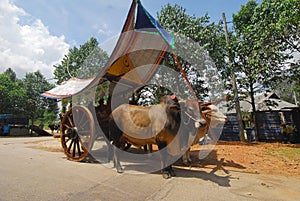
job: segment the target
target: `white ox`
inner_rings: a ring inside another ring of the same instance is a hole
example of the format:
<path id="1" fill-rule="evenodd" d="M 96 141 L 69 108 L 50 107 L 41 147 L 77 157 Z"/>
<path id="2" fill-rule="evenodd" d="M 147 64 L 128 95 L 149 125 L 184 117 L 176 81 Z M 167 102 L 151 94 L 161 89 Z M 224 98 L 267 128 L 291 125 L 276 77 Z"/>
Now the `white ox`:
<path id="1" fill-rule="evenodd" d="M 218 107 L 210 103 L 199 103 L 202 113 L 203 118 L 206 120 L 206 126 L 204 127 L 199 127 L 196 135 L 191 146 L 198 144 L 200 139 L 203 138 L 207 133 L 210 129 L 210 133 L 213 140 L 216 143 L 217 139 L 212 130 L 212 129 L 217 127 L 219 124 L 223 124 L 227 121 L 227 117 L 221 112 L 220 111 Z M 189 148 L 182 157 L 182 159 L 183 163 L 187 165 L 192 162 L 190 155 L 190 148 Z"/>

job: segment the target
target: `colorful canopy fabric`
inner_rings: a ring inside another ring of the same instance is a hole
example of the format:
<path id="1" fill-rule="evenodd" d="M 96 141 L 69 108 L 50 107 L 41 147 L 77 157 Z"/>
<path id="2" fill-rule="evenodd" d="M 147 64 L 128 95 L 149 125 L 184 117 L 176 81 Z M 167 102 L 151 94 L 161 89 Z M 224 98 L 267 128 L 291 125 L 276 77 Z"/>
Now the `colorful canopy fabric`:
<path id="1" fill-rule="evenodd" d="M 147 83 L 152 77 L 163 60 L 164 56 L 166 52 L 173 52 L 172 49 L 174 46 L 174 39 L 150 14 L 142 5 L 140 0 L 133 0 L 125 23 L 117 43 L 106 65 L 103 69 L 93 80 L 87 81 L 76 80 L 72 79 L 68 81 L 67 85 L 63 85 L 42 94 L 44 97 L 60 99 L 71 96 L 98 85 L 107 80 L 111 83 L 118 83 L 123 75 L 130 73 L 130 76 L 127 76 L 121 81 L 128 86 L 133 89 Z M 68 86 L 72 84 L 78 84 L 81 83 L 81 87 L 73 87 L 75 90 L 66 91 L 64 86 Z M 147 67 L 141 70 L 136 70 L 137 68 L 143 66 Z"/>
<path id="2" fill-rule="evenodd" d="M 132 4 L 125 23 L 118 41 L 112 54 L 105 68 L 98 75 L 92 84 L 96 84 L 101 78 L 105 78 L 111 81 L 118 81 L 125 74 L 141 66 L 149 65 L 149 68 L 145 68 L 146 72 L 142 73 L 137 73 L 131 79 L 127 77 L 128 84 L 139 84 L 146 83 L 152 76 L 155 72 L 157 67 L 162 61 L 165 53 L 172 47 L 173 39 L 146 10 L 142 5 L 140 0 L 133 0 Z"/>
<path id="3" fill-rule="evenodd" d="M 72 78 L 67 81 L 64 82 L 60 85 L 52 89 L 41 94 L 42 97 L 59 100 L 63 99 L 68 98 L 77 93 L 90 84 L 90 82 L 94 79 L 92 78 L 88 79 L 84 79 Z"/>

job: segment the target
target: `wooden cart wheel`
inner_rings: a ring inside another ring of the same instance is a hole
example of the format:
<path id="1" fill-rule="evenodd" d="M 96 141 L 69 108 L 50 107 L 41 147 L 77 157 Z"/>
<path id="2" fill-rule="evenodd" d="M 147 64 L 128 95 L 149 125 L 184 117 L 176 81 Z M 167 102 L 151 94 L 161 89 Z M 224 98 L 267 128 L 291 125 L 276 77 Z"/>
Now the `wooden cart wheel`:
<path id="1" fill-rule="evenodd" d="M 61 142 L 64 152 L 68 158 L 73 161 L 81 161 L 85 159 L 89 154 L 94 142 L 94 120 L 92 115 L 88 108 L 78 105 L 70 109 L 64 116 L 61 122 L 60 130 L 61 134 Z"/>

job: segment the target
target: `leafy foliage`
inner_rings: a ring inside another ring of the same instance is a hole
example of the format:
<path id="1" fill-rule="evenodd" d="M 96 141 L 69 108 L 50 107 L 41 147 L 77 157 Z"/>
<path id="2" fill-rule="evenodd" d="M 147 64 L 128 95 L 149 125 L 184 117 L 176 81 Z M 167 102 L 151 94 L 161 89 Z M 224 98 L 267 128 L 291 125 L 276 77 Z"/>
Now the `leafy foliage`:
<path id="1" fill-rule="evenodd" d="M 299 53 L 299 24 L 300 20 L 299 9 L 299 2 L 296 0 L 285 0 L 281 1 L 273 0 L 263 0 L 261 4 L 257 4 L 255 0 L 251 0 L 245 5 L 241 9 L 236 15 L 233 15 L 233 21 L 236 34 L 231 43 L 230 52 L 234 59 L 234 72 L 238 73 L 238 81 L 240 93 L 244 93 L 246 98 L 250 94 L 253 116 L 253 121 L 256 126 L 256 111 L 254 95 L 258 92 L 273 89 L 285 79 L 289 79 L 296 76 L 294 69 L 299 69 L 299 59 L 295 58 L 293 54 Z M 258 135 L 257 128 L 255 125 L 256 140 L 258 140 Z"/>
<path id="2" fill-rule="evenodd" d="M 105 65 L 108 59 L 107 53 L 98 47 L 98 41 L 94 38 L 90 38 L 90 40 L 78 48 L 74 47 L 70 49 L 68 55 L 65 55 L 63 59 L 59 65 L 55 65 L 54 75 L 57 80 L 57 85 L 64 81 L 68 80 L 72 77 L 83 78 L 87 78 L 95 76 Z"/>
<path id="3" fill-rule="evenodd" d="M 16 74 L 11 68 L 9 68 L 3 73 L 6 75 L 10 78 L 11 81 L 16 82 L 17 81 Z"/>
<path id="4" fill-rule="evenodd" d="M 208 95 L 208 91 L 214 91 L 216 95 L 217 93 L 215 85 L 220 84 L 217 80 L 221 80 L 221 76 L 224 71 L 226 64 L 224 58 L 226 53 L 224 49 L 225 39 L 221 24 L 210 23 L 208 14 L 198 18 L 193 15 L 192 16 L 187 14 L 185 9 L 175 4 L 174 6 L 167 4 L 158 14 L 158 20 L 163 27 L 170 32 L 172 32 L 175 38 L 175 48 L 174 52 L 178 56 L 178 60 L 192 85 L 192 87 L 199 99 L 205 99 Z M 165 59 L 164 64 L 165 65 L 179 72 L 177 61 L 173 60 L 171 54 L 168 54 Z M 220 71 L 213 71 L 217 69 Z M 177 86 L 181 88 L 184 86 Z M 208 78 L 214 78 L 209 80 Z"/>
<path id="5" fill-rule="evenodd" d="M 48 100 L 44 98 L 40 97 L 40 93 L 49 90 L 55 86 L 47 82 L 47 81 L 39 71 L 32 73 L 27 73 L 24 79 L 17 79 L 14 71 L 9 68 L 2 74 L 0 74 L 0 112 L 3 113 L 12 114 L 17 117 L 27 117 L 31 119 L 33 123 L 36 119 L 40 118 L 42 121 L 45 116 L 47 116 L 46 121 L 50 122 L 55 121 L 58 110 L 57 103 L 52 100 Z"/>
<path id="6" fill-rule="evenodd" d="M 44 92 L 53 88 L 55 86 L 52 84 L 48 83 L 44 76 L 38 71 L 31 73 L 26 73 L 25 78 L 21 81 L 23 89 L 26 91 L 26 98 L 25 113 L 32 121 L 34 124 L 34 120 L 38 118 L 43 118 L 45 114 L 47 115 L 50 113 L 58 114 L 58 108 L 56 102 L 52 100 L 46 99 L 40 96 L 40 94 Z"/>
<path id="7" fill-rule="evenodd" d="M 4 72 L 3 74 L 0 74 L 0 113 L 7 114 L 13 114 L 17 115 L 25 113 L 24 112 L 24 104 L 26 92 L 20 85 L 19 83 L 11 79 L 11 77 Z"/>
<path id="8" fill-rule="evenodd" d="M 257 4 L 254 0 L 250 0 L 246 5 L 242 6 L 241 10 L 235 15 L 233 15 L 233 20 L 236 33 L 236 36 L 232 43 L 231 51 L 235 59 L 235 71 L 240 72 L 239 84 L 241 91 L 246 91 L 250 94 L 254 94 L 256 92 L 255 87 L 258 86 L 265 89 L 275 86 L 285 77 L 291 77 L 291 75 L 296 73 L 290 70 L 292 65 L 299 66 L 299 61 L 293 60 L 292 62 L 293 54 L 291 53 L 299 52 L 299 21 L 300 23 L 299 6 L 297 0 L 291 0 L 278 1 L 274 0 L 262 1 L 262 4 Z"/>

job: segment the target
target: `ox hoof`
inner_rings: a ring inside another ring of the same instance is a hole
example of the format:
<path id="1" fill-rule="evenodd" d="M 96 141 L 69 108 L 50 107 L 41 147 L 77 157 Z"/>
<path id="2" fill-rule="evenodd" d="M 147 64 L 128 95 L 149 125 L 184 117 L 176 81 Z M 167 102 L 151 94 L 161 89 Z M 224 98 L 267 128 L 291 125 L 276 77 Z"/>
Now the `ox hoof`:
<path id="1" fill-rule="evenodd" d="M 117 173 L 123 173 L 124 172 L 122 168 L 117 168 Z"/>
<path id="2" fill-rule="evenodd" d="M 170 173 L 168 172 L 163 172 L 162 175 L 164 179 L 168 179 L 172 177 Z"/>
<path id="3" fill-rule="evenodd" d="M 168 171 L 164 171 L 163 170 L 162 175 L 164 179 L 168 179 L 172 177 L 175 177 L 176 175 L 174 171 L 175 170 L 170 170 Z"/>

